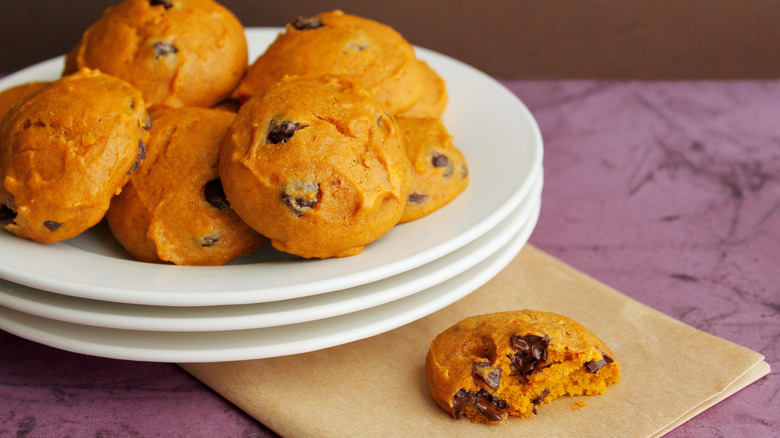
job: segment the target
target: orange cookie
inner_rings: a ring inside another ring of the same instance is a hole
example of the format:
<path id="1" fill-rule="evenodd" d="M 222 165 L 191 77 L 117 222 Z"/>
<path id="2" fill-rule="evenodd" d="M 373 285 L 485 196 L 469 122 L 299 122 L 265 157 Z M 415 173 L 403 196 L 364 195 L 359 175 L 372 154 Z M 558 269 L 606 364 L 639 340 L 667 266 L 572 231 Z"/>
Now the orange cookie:
<path id="1" fill-rule="evenodd" d="M 248 60 L 247 43 L 242 25 L 231 12 L 212 0 L 126 0 L 107 10 L 100 19 L 87 29 L 81 40 L 66 58 L 65 71 L 83 67 L 97 69 L 125 80 L 142 92 L 148 106 L 163 104 L 171 106 L 194 106 L 209 107 L 225 99 L 234 89 L 245 72 Z"/>
<path id="2" fill-rule="evenodd" d="M 303 76 L 342 75 L 353 78 L 356 82 L 373 93 L 390 114 L 397 114 L 411 107 L 423 94 L 422 71 L 416 67 L 417 60 L 412 47 L 398 32 L 383 24 L 336 10 L 305 19 L 299 17 L 291 23 L 287 24 L 286 29 L 249 68 L 236 93 L 243 102 L 253 96 L 265 94 L 273 85 L 285 76 Z"/>
<path id="3" fill-rule="evenodd" d="M 13 106 L 19 103 L 29 96 L 50 84 L 47 82 L 32 82 L 13 87 L 0 92 L 0 120 L 2 120 L 6 114 L 10 111 Z"/>
<path id="4" fill-rule="evenodd" d="M 442 77 L 425 62 L 419 60 L 416 67 L 420 72 L 421 81 L 423 88 L 423 92 L 421 96 L 413 106 L 397 116 L 410 117 L 435 118 L 441 117 L 447 105 L 449 97 L 447 91 L 445 82 Z"/>
<path id="5" fill-rule="evenodd" d="M 348 78 L 323 76 L 315 79 L 290 79 L 282 81 L 263 95 L 251 99 L 242 106 L 221 149 L 220 172 L 227 197 L 234 209 L 250 226 L 269 238 L 276 248 L 299 256 L 320 258 L 348 256 L 360 253 L 365 245 L 377 239 L 397 223 L 403 212 L 411 180 L 411 167 L 403 149 L 400 131 L 393 120 L 371 94 Z"/>
<path id="6" fill-rule="evenodd" d="M 38 241 L 53 242 L 73 237 L 100 221 L 108 208 L 111 199 L 129 179 L 145 149 L 143 141 L 150 123 L 141 94 L 127 83 L 114 77 L 86 69 L 54 82 L 12 108 L 0 125 L 0 224 L 12 233 Z"/>
<path id="7" fill-rule="evenodd" d="M 620 367 L 614 354 L 604 343 L 582 325 L 564 316 L 546 312 L 523 310 L 490 314 L 466 318 L 438 335 L 431 344 L 426 361 L 426 369 L 429 387 L 435 401 L 455 419 L 465 417 L 473 422 L 493 424 L 502 422 L 508 416 L 527 417 L 537 412 L 537 407 L 564 395 L 595 395 L 604 393 L 607 386 L 620 380 Z"/>
<path id="8" fill-rule="evenodd" d="M 155 107 L 150 112 L 154 123 L 147 146 L 146 158 L 121 193 L 112 202 L 107 215 L 108 224 L 117 240 L 137 259 L 148 262 L 170 262 L 181 265 L 221 265 L 235 258 L 251 253 L 266 240 L 249 227 L 233 212 L 224 195 L 218 173 L 218 154 L 220 145 L 235 114 L 225 111 L 191 107 L 187 108 Z"/>
<path id="9" fill-rule="evenodd" d="M 414 169 L 413 182 L 401 222 L 408 222 L 430 214 L 447 204 L 461 193 L 469 185 L 469 173 L 465 158 L 459 149 L 454 146 L 451 137 L 440 119 L 434 118 L 419 118 L 397 117 L 396 120 L 402 131 L 406 153 Z"/>

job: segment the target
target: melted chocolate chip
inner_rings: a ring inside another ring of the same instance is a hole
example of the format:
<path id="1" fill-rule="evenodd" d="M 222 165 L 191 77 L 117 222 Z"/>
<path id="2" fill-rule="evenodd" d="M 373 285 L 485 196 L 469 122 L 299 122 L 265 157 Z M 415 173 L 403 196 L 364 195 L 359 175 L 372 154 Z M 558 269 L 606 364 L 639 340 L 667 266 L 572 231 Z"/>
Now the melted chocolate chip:
<path id="1" fill-rule="evenodd" d="M 493 396 L 485 390 L 480 390 L 476 395 L 475 405 L 480 412 L 490 421 L 502 421 L 505 416 L 504 410 L 508 407 L 505 401 Z"/>
<path id="2" fill-rule="evenodd" d="M 147 152 L 146 146 L 140 138 L 138 142 L 138 147 L 137 156 L 135 162 L 131 168 L 129 169 L 127 173 L 130 174 L 136 171 L 139 166 L 141 162 L 146 156 L 146 150 Z"/>
<path id="3" fill-rule="evenodd" d="M 314 183 L 298 183 L 285 187 L 281 196 L 283 202 L 299 217 L 312 209 L 319 201 L 321 195 L 319 185 Z"/>
<path id="4" fill-rule="evenodd" d="M 505 410 L 507 407 L 507 403 L 484 390 L 480 390 L 476 394 L 472 392 L 461 389 L 453 397 L 453 417 L 458 419 L 463 417 L 468 407 L 475 406 L 484 417 L 491 421 L 502 421 L 505 417 Z"/>
<path id="5" fill-rule="evenodd" d="M 539 396 L 531 400 L 531 401 L 533 405 L 537 405 L 541 404 L 548 395 L 549 395 L 550 391 L 549 389 L 545 389 Z"/>
<path id="6" fill-rule="evenodd" d="M 230 209 L 230 205 L 226 197 L 220 178 L 216 178 L 207 182 L 204 186 L 204 196 L 207 202 L 219 210 L 226 210 Z"/>
<path id="7" fill-rule="evenodd" d="M 461 389 L 453 397 L 453 417 L 457 419 L 464 417 L 465 409 L 474 405 L 475 401 L 475 397 L 474 393 Z"/>
<path id="8" fill-rule="evenodd" d="M 438 154 L 434 155 L 433 154 L 431 161 L 433 166 L 438 168 L 439 167 L 443 167 L 447 166 L 449 162 L 448 158 L 444 155 Z"/>
<path id="9" fill-rule="evenodd" d="M 589 361 L 584 363 L 585 369 L 586 367 L 586 372 L 591 373 L 596 373 L 603 367 L 615 361 L 609 355 L 603 354 L 603 359 L 595 361 Z"/>
<path id="10" fill-rule="evenodd" d="M 482 378 L 489 387 L 495 391 L 497 391 L 500 385 L 501 374 L 502 372 L 499 367 L 494 367 L 488 362 L 473 362 L 473 373 Z"/>
<path id="11" fill-rule="evenodd" d="M 169 9 L 174 6 L 173 5 L 173 0 L 150 0 L 150 5 L 153 6 L 163 6 L 166 8 L 164 9 Z"/>
<path id="12" fill-rule="evenodd" d="M 204 247 L 209 247 L 213 245 L 219 241 L 219 236 L 217 235 L 209 235 L 202 238 L 201 239 L 201 246 Z"/>
<path id="13" fill-rule="evenodd" d="M 172 44 L 167 42 L 160 42 L 155 43 L 153 47 L 155 55 L 155 60 L 159 59 L 159 57 L 177 53 L 178 49 Z"/>
<path id="14" fill-rule="evenodd" d="M 301 16 L 297 16 L 291 23 L 294 28 L 300 30 L 310 30 L 318 28 L 323 26 L 323 22 L 319 17 L 315 17 L 305 18 Z"/>
<path id="15" fill-rule="evenodd" d="M 303 125 L 286 120 L 270 127 L 266 142 L 272 144 L 277 144 L 283 142 L 287 142 L 295 133 L 297 131 L 306 127 L 308 125 Z"/>
<path id="16" fill-rule="evenodd" d="M 464 164 L 462 167 L 461 165 L 460 175 L 462 179 L 466 178 L 467 177 L 469 173 L 468 169 Z"/>
<path id="17" fill-rule="evenodd" d="M 542 368 L 542 364 L 546 361 L 548 356 L 547 349 L 549 342 L 549 337 L 546 335 L 542 337 L 528 334 L 523 336 L 516 335 L 511 338 L 511 342 L 512 346 L 517 352 L 514 356 L 510 356 L 511 362 L 514 368 L 523 375 L 528 375 L 534 372 L 538 372 Z"/>
<path id="18" fill-rule="evenodd" d="M 427 201 L 427 195 L 415 193 L 413 193 L 408 196 L 407 201 L 412 203 L 421 204 Z"/>
<path id="19" fill-rule="evenodd" d="M 0 228 L 10 224 L 14 223 L 14 220 L 17 214 L 15 211 L 5 205 L 0 205 Z"/>
<path id="20" fill-rule="evenodd" d="M 57 230 L 62 224 L 58 222 L 48 220 L 44 222 L 44 226 L 50 231 L 53 232 Z"/>

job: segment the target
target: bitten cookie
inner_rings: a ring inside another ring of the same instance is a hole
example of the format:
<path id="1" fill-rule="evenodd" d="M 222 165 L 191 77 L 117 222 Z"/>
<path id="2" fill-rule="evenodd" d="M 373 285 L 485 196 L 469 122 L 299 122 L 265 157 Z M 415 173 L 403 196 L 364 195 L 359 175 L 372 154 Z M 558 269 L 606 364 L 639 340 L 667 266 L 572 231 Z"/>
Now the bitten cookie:
<path id="1" fill-rule="evenodd" d="M 426 369 L 429 387 L 435 401 L 455 419 L 465 417 L 473 422 L 493 424 L 502 422 L 508 414 L 519 417 L 527 417 L 537 412 L 537 406 L 565 395 L 595 395 L 604 393 L 607 386 L 620 380 L 620 367 L 613 352 L 600 340 L 582 325 L 564 316 L 540 311 L 523 310 L 477 316 L 464 319 L 440 334 L 432 341 L 426 360 Z"/>
<path id="2" fill-rule="evenodd" d="M 0 92 L 0 122 L 15 104 L 20 104 L 25 99 L 34 93 L 49 85 L 49 82 L 31 82 L 13 87 Z"/>
<path id="3" fill-rule="evenodd" d="M 220 173 L 227 198 L 235 210 L 250 226 L 269 238 L 276 249 L 309 258 L 343 257 L 360 253 L 364 246 L 380 237 L 397 223 L 403 212 L 411 182 L 411 166 L 404 152 L 400 131 L 394 121 L 371 94 L 348 78 L 327 76 L 314 79 L 286 79 L 263 95 L 251 99 L 241 107 L 220 152 Z"/>
<path id="4" fill-rule="evenodd" d="M 469 174 L 466 161 L 462 153 L 453 145 L 451 137 L 440 119 L 397 117 L 396 120 L 402 131 L 406 153 L 414 169 L 413 182 L 400 223 L 411 221 L 427 215 L 439 209 L 455 198 L 469 185 Z"/>
<path id="5" fill-rule="evenodd" d="M 52 83 L 11 109 L 0 126 L 0 224 L 13 234 L 43 242 L 53 242 L 73 237 L 100 221 L 108 208 L 111 199 L 129 179 L 144 151 L 144 138 L 150 123 L 141 94 L 127 83 L 114 77 L 86 69 Z"/>
<path id="6" fill-rule="evenodd" d="M 286 25 L 286 29 L 250 67 L 235 93 L 243 102 L 253 96 L 265 94 L 277 82 L 285 76 L 303 76 L 342 75 L 350 77 L 377 97 L 388 113 L 394 115 L 408 109 L 423 95 L 422 69 L 417 68 L 417 60 L 412 47 L 400 34 L 387 25 L 336 10 L 305 19 L 300 17 Z"/>
<path id="7" fill-rule="evenodd" d="M 212 0 L 127 0 L 107 9 L 101 18 L 86 30 L 81 40 L 66 58 L 65 72 L 82 67 L 97 69 L 125 80 L 142 92 L 149 107 L 161 104 L 178 107 L 183 106 L 209 107 L 225 99 L 234 89 L 245 72 L 248 61 L 247 42 L 242 25 L 231 12 Z"/>
<path id="8" fill-rule="evenodd" d="M 170 262 L 180 265 L 221 265 L 233 259 L 253 252 L 266 240 L 243 222 L 232 210 L 224 195 L 218 172 L 218 159 L 219 147 L 235 114 L 225 111 L 192 107 L 184 108 L 155 107 L 149 111 L 154 123 L 148 143 L 146 157 L 120 195 L 113 200 L 106 217 L 111 230 L 119 242 L 138 260 L 149 262 Z"/>

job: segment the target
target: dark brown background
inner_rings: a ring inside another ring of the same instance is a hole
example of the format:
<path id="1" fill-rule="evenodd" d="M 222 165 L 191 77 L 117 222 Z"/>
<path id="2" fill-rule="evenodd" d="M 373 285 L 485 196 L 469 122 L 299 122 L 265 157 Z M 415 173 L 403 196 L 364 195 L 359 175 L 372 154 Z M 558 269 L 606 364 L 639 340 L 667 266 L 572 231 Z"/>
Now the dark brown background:
<path id="1" fill-rule="evenodd" d="M 496 76 L 506 78 L 660 78 L 683 79 L 706 78 L 780 78 L 780 1 L 774 0 L 364 0 L 319 1 L 313 0 L 221 0 L 223 4 L 235 13 L 246 26 L 280 26 L 297 15 L 306 16 L 336 8 L 386 23 L 397 29 L 412 43 L 453 56 Z M 68 51 L 88 25 L 99 17 L 104 8 L 120 0 L 65 1 L 61 0 L 0 0 L 0 72 L 10 72 Z"/>

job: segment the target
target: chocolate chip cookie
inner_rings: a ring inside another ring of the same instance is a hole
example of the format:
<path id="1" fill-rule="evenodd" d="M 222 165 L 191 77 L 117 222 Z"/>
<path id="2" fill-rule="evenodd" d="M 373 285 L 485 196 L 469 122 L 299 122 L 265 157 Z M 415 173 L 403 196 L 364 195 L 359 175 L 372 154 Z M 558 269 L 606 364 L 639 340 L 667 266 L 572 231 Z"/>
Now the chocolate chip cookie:
<path id="1" fill-rule="evenodd" d="M 234 89 L 245 72 L 248 61 L 247 42 L 241 22 L 228 10 L 212 0 L 126 0 L 106 10 L 102 17 L 86 30 L 81 40 L 66 58 L 65 72 L 84 67 L 97 69 L 125 80 L 142 92 L 148 106 L 163 104 L 170 106 L 192 106 L 209 107 L 225 99 Z"/>
<path id="2" fill-rule="evenodd" d="M 29 96 L 43 88 L 49 84 L 49 82 L 32 82 L 29 83 L 18 85 L 0 92 L 0 121 L 10 111 L 13 106 L 20 103 Z"/>
<path id="3" fill-rule="evenodd" d="M 120 195 L 113 200 L 106 217 L 111 231 L 117 239 L 136 259 L 147 262 L 169 262 L 179 265 L 220 265 L 254 251 L 266 240 L 243 222 L 230 207 L 222 188 L 217 162 L 220 145 L 235 114 L 220 110 L 190 107 L 184 108 L 155 107 L 149 111 L 154 122 L 147 145 L 146 157 Z"/>
<path id="4" fill-rule="evenodd" d="M 521 310 L 484 315 L 466 318 L 438 335 L 431 344 L 426 361 L 426 369 L 429 387 L 435 401 L 455 419 L 466 417 L 472 422 L 494 424 L 502 422 L 507 416 L 527 417 L 537 412 L 537 407 L 564 395 L 595 395 L 604 393 L 607 386 L 620 380 L 620 368 L 615 355 L 604 343 L 583 326 L 567 317 L 552 313 L 529 310 Z"/>
<path id="5" fill-rule="evenodd" d="M 241 107 L 220 152 L 220 173 L 227 198 L 233 208 L 254 229 L 268 237 L 277 249 L 308 258 L 344 257 L 360 253 L 365 245 L 379 238 L 397 223 L 403 213 L 411 181 L 411 166 L 403 148 L 400 130 L 395 122 L 369 92 L 348 77 L 322 76 L 314 79 L 286 78 L 262 95 L 251 99 Z"/>
<path id="6" fill-rule="evenodd" d="M 100 72 L 85 69 L 54 82 L 13 107 L 0 124 L 0 226 L 17 235 L 41 242 L 55 242 L 75 236 L 100 221 L 108 208 L 111 199 L 128 180 L 143 156 L 145 138 L 150 122 L 141 94 L 126 82 Z"/>
<path id="7" fill-rule="evenodd" d="M 397 117 L 396 120 L 403 134 L 404 144 L 407 156 L 412 164 L 414 171 L 412 187 L 409 194 L 401 223 L 411 221 L 427 215 L 439 209 L 455 198 L 468 186 L 469 176 L 468 167 L 464 156 L 454 144 L 441 119 L 433 118 L 419 118 Z"/>
<path id="8" fill-rule="evenodd" d="M 249 68 L 235 94 L 244 102 L 253 96 L 265 94 L 273 85 L 285 76 L 304 76 L 341 75 L 350 77 L 373 94 L 392 116 L 411 107 L 423 95 L 422 72 L 417 66 L 417 60 L 412 46 L 397 32 L 388 26 L 369 19 L 352 15 L 337 10 L 306 18 L 298 18 L 287 24 L 285 30 Z"/>

